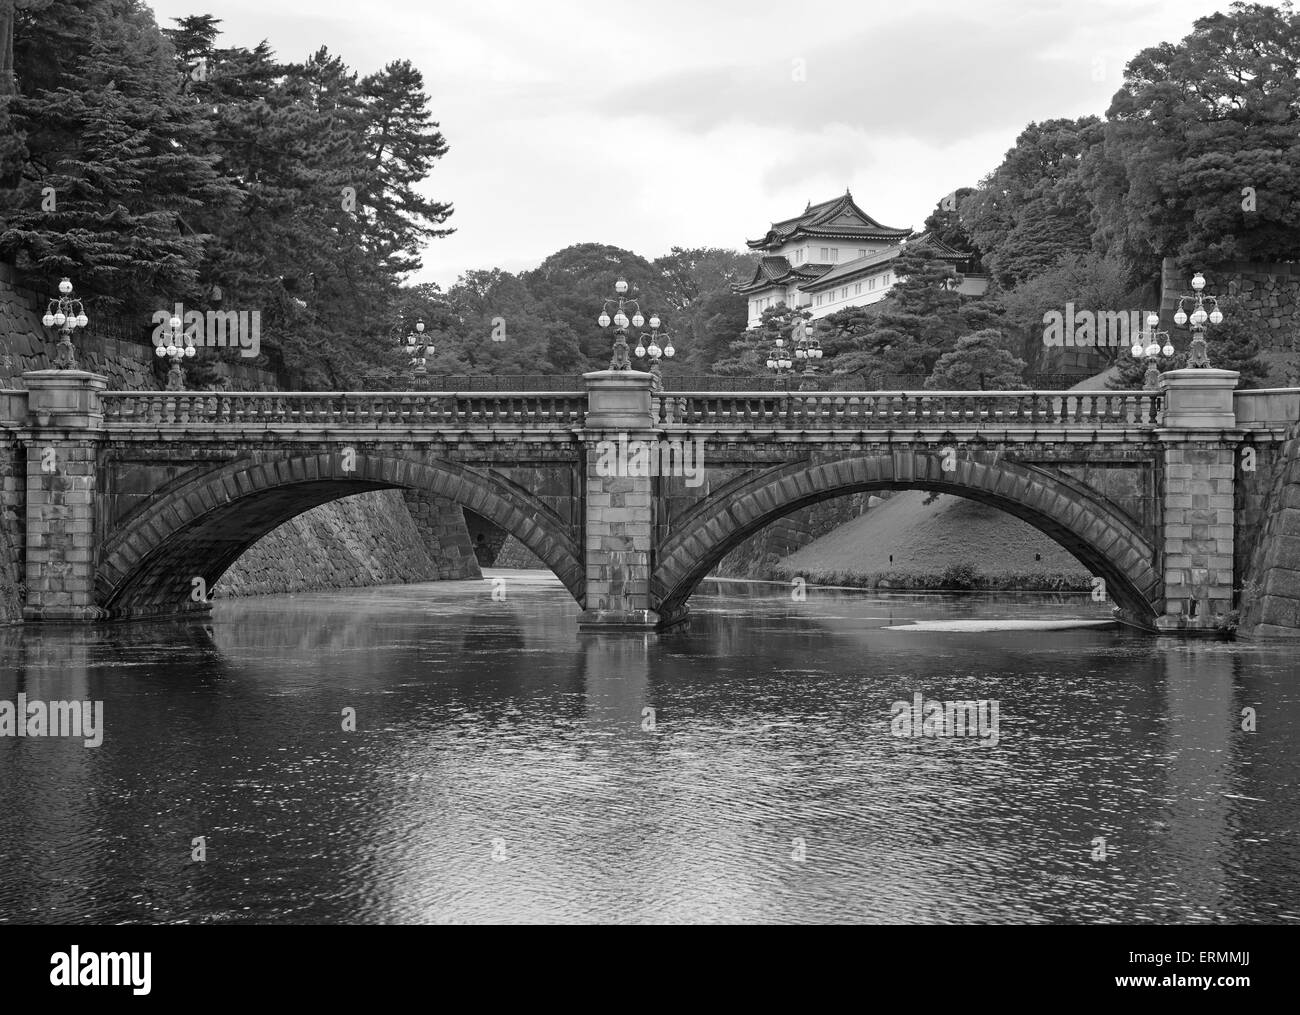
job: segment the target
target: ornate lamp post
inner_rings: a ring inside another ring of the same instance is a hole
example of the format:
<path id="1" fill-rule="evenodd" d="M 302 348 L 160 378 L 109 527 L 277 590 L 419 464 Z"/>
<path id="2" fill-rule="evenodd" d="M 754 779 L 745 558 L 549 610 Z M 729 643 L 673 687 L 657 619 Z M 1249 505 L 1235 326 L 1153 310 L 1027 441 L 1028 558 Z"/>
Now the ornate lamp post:
<path id="1" fill-rule="evenodd" d="M 173 391 L 184 390 L 185 384 L 184 371 L 182 366 L 183 360 L 196 356 L 196 350 L 190 337 L 183 334 L 181 319 L 173 314 L 169 321 L 171 336 L 167 345 L 156 347 L 156 356 L 167 357 L 171 365 L 169 370 L 166 390 Z"/>
<path id="2" fill-rule="evenodd" d="M 789 351 L 785 347 L 784 339 L 777 337 L 766 361 L 767 368 L 772 371 L 779 381 L 783 381 L 787 376 L 793 365 Z M 787 386 L 788 383 L 781 386 Z"/>
<path id="3" fill-rule="evenodd" d="M 60 296 L 49 301 L 46 314 L 42 318 L 43 325 L 48 328 L 56 327 L 60 328 L 60 341 L 56 351 L 55 362 L 55 369 L 77 369 L 75 350 L 71 341 L 71 334 L 77 328 L 85 328 L 88 324 L 88 319 L 80 300 L 73 295 L 73 286 L 69 278 L 64 277 L 58 285 Z"/>
<path id="4" fill-rule="evenodd" d="M 1139 333 L 1135 342 L 1130 351 L 1135 359 L 1147 358 L 1147 366 L 1144 382 L 1145 390 L 1154 391 L 1159 389 L 1159 362 L 1162 357 L 1166 359 L 1172 358 L 1175 352 L 1168 333 L 1155 330 L 1159 324 L 1159 315 L 1151 312 L 1146 319 L 1147 330 Z"/>
<path id="5" fill-rule="evenodd" d="M 1224 316 L 1218 306 L 1217 297 L 1202 294 L 1206 283 L 1202 273 L 1196 272 L 1191 283 L 1193 292 L 1178 297 L 1178 309 L 1174 316 L 1174 323 L 1181 327 L 1190 323 L 1192 330 L 1192 337 L 1189 353 L 1188 366 L 1192 368 L 1209 368 L 1205 332 L 1207 323 L 1215 325 L 1222 323 Z M 1194 308 L 1189 315 L 1184 308 L 1188 301 L 1194 301 Z M 1210 308 L 1207 314 L 1206 306 Z"/>
<path id="6" fill-rule="evenodd" d="M 649 318 L 650 333 L 641 333 L 634 353 L 640 359 L 648 355 L 650 359 L 651 391 L 657 394 L 662 390 L 662 376 L 660 366 L 661 357 L 671 358 L 676 354 L 671 339 L 666 332 L 658 332 L 662 322 L 656 314 Z M 660 348 L 657 340 L 661 333 L 665 344 Z M 644 344 L 649 338 L 649 345 Z"/>
<path id="7" fill-rule="evenodd" d="M 816 365 L 823 354 L 819 340 L 816 336 L 811 321 L 802 319 L 796 322 L 793 332 L 794 350 L 795 358 L 805 364 L 801 377 L 800 390 L 805 391 L 817 390 Z"/>
<path id="8" fill-rule="evenodd" d="M 414 326 L 414 331 L 410 332 L 405 336 L 404 345 L 410 353 L 410 363 L 413 368 L 414 382 L 417 388 L 423 388 L 427 380 L 427 357 L 433 355 L 436 347 L 431 343 L 426 344 L 424 339 L 425 323 L 422 318 L 417 320 Z"/>
<path id="9" fill-rule="evenodd" d="M 596 322 L 603 328 L 608 327 L 612 321 L 615 327 L 613 349 L 610 365 L 610 370 L 630 370 L 631 366 L 626 339 L 628 324 L 640 329 L 646 322 L 642 314 L 637 300 L 625 298 L 628 291 L 628 283 L 620 278 L 616 283 L 616 298 L 604 301 L 603 311 Z M 609 312 L 611 304 L 617 299 L 616 311 L 612 318 Z M 627 313 L 629 309 L 633 312 L 630 318 Z"/>

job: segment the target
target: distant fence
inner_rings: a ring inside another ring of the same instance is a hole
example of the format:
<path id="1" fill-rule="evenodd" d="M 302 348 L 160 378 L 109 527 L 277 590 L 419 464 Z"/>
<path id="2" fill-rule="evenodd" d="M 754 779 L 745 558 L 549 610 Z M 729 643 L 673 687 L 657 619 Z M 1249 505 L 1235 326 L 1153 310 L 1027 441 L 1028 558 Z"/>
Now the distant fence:
<path id="1" fill-rule="evenodd" d="M 1096 373 L 1034 373 L 1023 379 L 1029 389 L 1044 391 L 1063 391 L 1091 377 Z M 888 390 L 922 390 L 927 376 L 923 374 L 884 374 L 867 377 L 870 382 L 865 387 L 869 389 Z M 835 381 L 855 382 L 851 385 L 836 386 L 827 390 L 846 390 L 863 387 L 861 377 L 834 378 Z"/>

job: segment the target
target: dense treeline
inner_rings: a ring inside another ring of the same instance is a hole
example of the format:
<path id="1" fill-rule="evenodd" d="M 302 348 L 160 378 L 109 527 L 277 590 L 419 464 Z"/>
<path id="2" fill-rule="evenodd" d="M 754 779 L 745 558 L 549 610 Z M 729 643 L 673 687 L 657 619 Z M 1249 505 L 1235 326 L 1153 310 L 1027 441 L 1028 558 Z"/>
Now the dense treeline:
<path id="1" fill-rule="evenodd" d="M 746 331 L 746 303 L 729 285 L 752 275 L 754 256 L 720 248 L 679 249 L 653 260 L 616 247 L 590 242 L 560 250 L 531 271 L 472 270 L 447 289 L 406 283 L 425 244 L 448 232 L 452 206 L 424 196 L 426 182 L 449 147 L 432 116 L 419 71 L 403 60 L 363 77 L 323 48 L 302 63 L 281 62 L 265 42 L 252 49 L 220 47 L 219 21 L 204 14 L 160 31 L 140 0 L 0 0 L 0 254 L 47 286 L 71 274 L 99 312 L 116 308 L 143 328 L 158 307 L 261 310 L 264 354 L 308 385 L 334 388 L 401 384 L 410 374 L 398 340 L 420 318 L 433 345 L 432 374 L 577 373 L 607 364 L 610 338 L 594 321 L 621 276 L 646 311 L 662 315 L 680 354 L 667 370 L 761 375 L 773 338 L 788 338 L 800 313 L 782 306 L 767 311 L 761 329 Z M 1175 256 L 1186 274 L 1230 260 L 1291 260 L 1300 255 L 1300 17 L 1290 8 L 1240 2 L 1196 22 L 1187 38 L 1137 53 L 1105 115 L 1030 123 L 990 175 L 941 199 L 924 225 L 939 241 L 972 252 L 991 283 L 984 298 L 961 297 L 953 269 L 921 244 L 911 244 L 896 264 L 901 281 L 881 303 L 832 315 L 819 324 L 824 371 L 868 379 L 888 374 L 922 375 L 932 387 L 1014 387 L 1044 365 L 1043 314 L 1072 304 L 1098 312 L 1149 308 L 1162 257 Z M 1228 323 L 1211 335 L 1214 361 L 1257 381 L 1265 372 L 1250 323 L 1228 305 Z M 1122 346 L 1097 349 L 1097 362 L 1117 361 L 1121 385 L 1139 385 L 1143 367 Z"/>
<path id="2" fill-rule="evenodd" d="M 174 29 L 160 30 L 140 0 L 19 0 L 5 5 L 12 20 L 12 75 L 1 74 L 12 97 L 0 101 L 0 254 L 49 291 L 61 275 L 72 276 L 95 316 L 116 314 L 148 338 L 154 311 L 181 303 L 187 310 L 256 311 L 261 315 L 262 349 L 273 367 L 288 368 L 312 386 L 348 387 L 393 370 L 393 307 L 425 241 L 443 234 L 452 205 L 427 199 L 418 187 L 449 148 L 431 117 L 419 70 L 400 60 L 363 77 L 322 48 L 302 63 L 281 62 L 265 42 L 251 49 L 220 47 L 218 20 L 208 15 L 180 19 Z"/>

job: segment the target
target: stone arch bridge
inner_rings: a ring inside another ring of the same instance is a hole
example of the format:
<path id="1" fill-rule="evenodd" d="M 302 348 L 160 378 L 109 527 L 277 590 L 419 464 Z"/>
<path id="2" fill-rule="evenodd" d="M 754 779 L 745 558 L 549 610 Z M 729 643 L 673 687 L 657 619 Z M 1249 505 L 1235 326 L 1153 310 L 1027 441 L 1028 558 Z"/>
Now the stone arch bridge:
<path id="1" fill-rule="evenodd" d="M 25 374 L 26 390 L 0 392 L 0 431 L 12 464 L 3 490 L 6 526 L 27 583 L 26 622 L 76 622 L 171 615 L 210 608 L 201 596 L 255 540 L 298 513 L 341 496 L 385 487 L 414 490 L 458 504 L 514 535 L 552 569 L 583 609 L 580 624 L 590 627 L 663 627 L 684 617 L 691 592 L 729 550 L 773 520 L 817 501 L 862 491 L 921 488 L 981 500 L 1023 519 L 1058 541 L 1104 581 L 1118 618 L 1151 631 L 1212 631 L 1235 606 L 1253 541 L 1248 521 L 1264 507 L 1287 428 L 1300 417 L 1300 390 L 1235 391 L 1236 374 L 1211 369 L 1165 373 L 1159 392 L 651 392 L 649 374 L 604 371 L 586 376 L 587 391 L 564 393 L 215 393 L 106 391 L 103 377 L 74 370 Z"/>

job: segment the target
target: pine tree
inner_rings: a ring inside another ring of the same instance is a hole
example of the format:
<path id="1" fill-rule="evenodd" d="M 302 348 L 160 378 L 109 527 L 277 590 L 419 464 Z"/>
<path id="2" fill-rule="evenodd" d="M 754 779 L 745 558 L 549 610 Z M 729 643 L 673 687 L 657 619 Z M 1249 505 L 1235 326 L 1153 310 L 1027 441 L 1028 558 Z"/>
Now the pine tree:
<path id="1" fill-rule="evenodd" d="M 783 302 L 763 310 L 760 327 L 745 332 L 730 344 L 726 357 L 714 363 L 713 368 L 719 374 L 735 376 L 767 377 L 771 373 L 765 365 L 779 338 L 784 344 L 784 349 L 791 360 L 795 360 L 793 335 L 796 322 L 811 320 L 811 313 L 805 308 L 790 308 Z"/>
<path id="2" fill-rule="evenodd" d="M 382 71 L 366 76 L 359 85 L 366 128 L 364 136 L 364 151 L 366 159 L 365 200 L 372 228 L 368 231 L 369 251 L 396 275 L 419 268 L 418 249 L 426 239 L 448 235 L 454 230 L 436 228 L 452 214 L 452 204 L 429 200 L 414 188 L 427 177 L 437 160 L 447 153 L 448 145 L 429 112 L 421 73 L 407 60 L 391 62 Z"/>
<path id="3" fill-rule="evenodd" d="M 1023 381 L 1024 361 L 1015 357 L 1002 346 L 1002 334 L 994 329 L 987 329 L 959 338 L 954 349 L 940 357 L 933 371 L 924 384 L 929 390 L 1024 390 L 1026 386 Z"/>
<path id="4" fill-rule="evenodd" d="M 851 308 L 828 316 L 820 323 L 828 365 L 835 374 L 928 374 L 941 355 L 953 348 L 959 336 L 988 323 L 989 313 L 979 300 L 967 300 L 956 291 L 961 276 L 927 244 L 908 243 L 893 264 L 897 280 L 886 299 L 866 308 Z"/>

